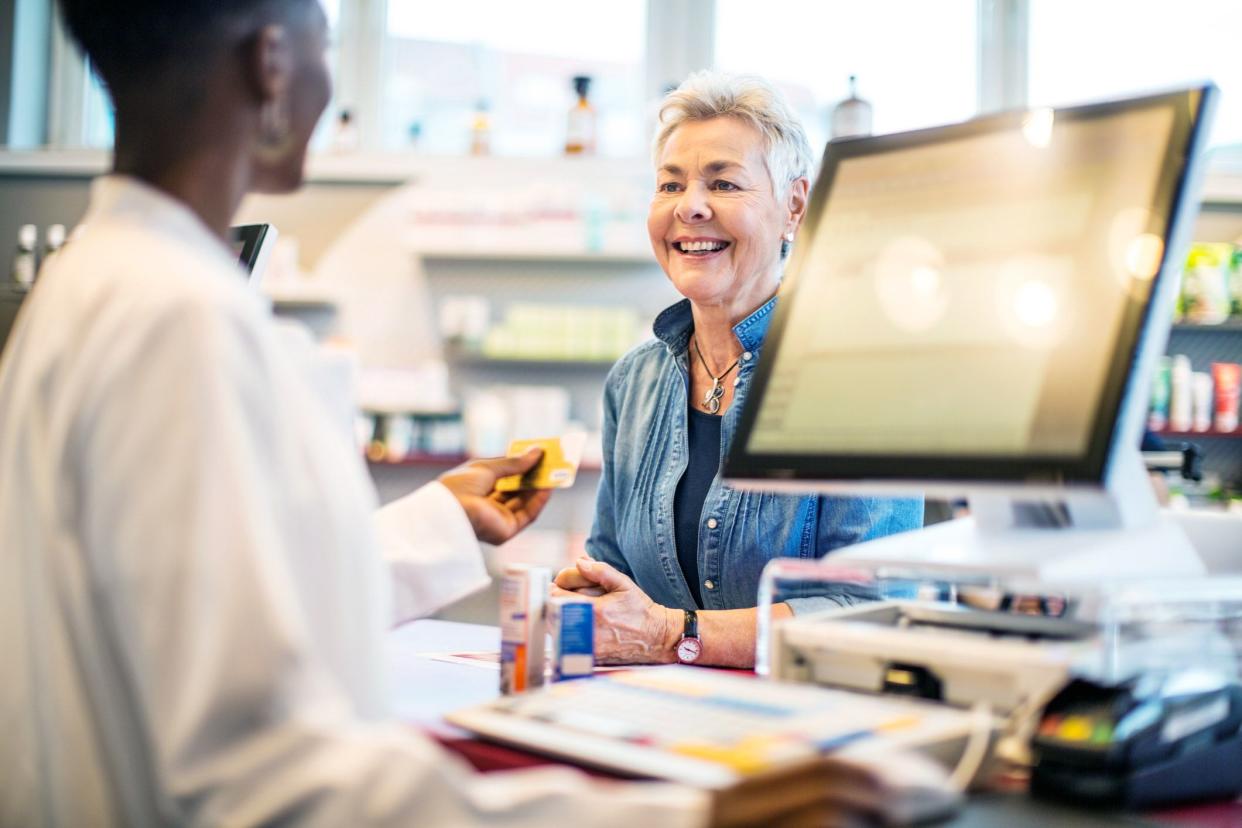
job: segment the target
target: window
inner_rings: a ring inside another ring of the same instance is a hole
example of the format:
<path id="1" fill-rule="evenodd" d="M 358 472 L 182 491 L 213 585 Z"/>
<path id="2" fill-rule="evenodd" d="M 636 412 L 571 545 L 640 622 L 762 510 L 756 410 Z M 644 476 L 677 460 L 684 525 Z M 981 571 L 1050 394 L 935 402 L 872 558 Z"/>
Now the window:
<path id="1" fill-rule="evenodd" d="M 103 85 L 94 71 L 89 71 L 89 62 L 86 78 L 86 89 L 84 97 L 84 107 L 82 119 L 83 127 L 82 144 L 88 147 L 111 147 L 114 139 L 115 123 L 114 112 L 111 101 Z"/>
<path id="2" fill-rule="evenodd" d="M 335 30 L 339 22 L 340 14 L 340 0 L 321 0 L 321 5 L 327 18 L 330 30 Z"/>
<path id="3" fill-rule="evenodd" d="M 400 0 L 389 0 L 382 113 L 383 145 L 392 148 L 415 146 L 429 153 L 461 154 L 470 150 L 472 125 L 483 106 L 493 155 L 549 156 L 563 152 L 568 111 L 575 100 L 571 80 L 576 75 L 591 76 L 590 100 L 597 113 L 599 154 L 630 157 L 641 153 L 644 142 L 642 88 L 646 15 L 645 0 L 625 0 L 585 5 L 575 0 L 462 0 L 448 5 Z"/>
<path id="4" fill-rule="evenodd" d="M 874 105 L 874 131 L 889 132 L 961 120 L 977 112 L 979 77 L 996 78 L 996 68 L 980 67 L 980 0 L 872 0 L 866 3 L 813 0 L 694 0 L 688 7 L 707 21 L 704 32 L 661 0 L 623 0 L 586 4 L 569 0 L 462 0 L 450 5 L 412 0 L 321 0 L 333 31 L 329 58 L 340 92 L 313 142 L 316 149 L 332 148 L 339 107 L 354 107 L 363 150 L 417 148 L 426 153 L 468 153 L 477 106 L 486 101 L 492 154 L 547 157 L 562 152 L 574 74 L 592 76 L 591 101 L 598 113 L 599 153 L 614 156 L 643 156 L 653 113 L 644 83 L 672 57 L 713 53 L 718 69 L 764 75 L 782 87 L 803 117 L 814 146 L 826 140 L 830 108 L 847 95 L 849 75 L 857 75 L 859 94 Z M 1242 60 L 1233 41 L 1242 29 L 1242 4 L 1235 0 L 1100 0 L 1090 3 L 993 1 L 998 8 L 1022 8 L 1021 42 L 988 50 L 988 61 L 1025 54 L 1030 105 L 1060 104 L 1138 93 L 1209 78 L 1223 89 L 1211 143 L 1242 144 Z M 61 146 L 109 146 L 112 138 L 112 112 L 100 85 L 90 77 L 61 32 L 54 33 L 47 63 L 53 69 L 39 94 L 49 100 L 48 141 Z M 647 54 L 648 8 L 669 19 L 659 30 L 659 54 Z"/>
<path id="5" fill-rule="evenodd" d="M 1215 145 L 1242 142 L 1242 64 L 1237 43 L 1237 32 L 1242 29 L 1242 4 L 1234 0 L 1180 0 L 1176 4 L 1157 0 L 1100 0 L 1092 3 L 1030 3 L 1029 90 L 1032 105 L 1060 104 L 1144 92 L 1207 79 L 1215 80 L 1222 92 L 1211 141 Z"/>
<path id="6" fill-rule="evenodd" d="M 338 91 L 335 78 L 339 77 L 341 61 L 340 26 L 340 10 L 341 0 L 319 0 L 327 20 L 329 35 L 329 44 L 327 58 L 328 65 L 334 79 L 333 97 L 325 109 L 325 113 L 317 126 L 310 145 L 313 151 L 322 151 L 331 147 L 337 128 L 330 113 L 336 113 L 338 106 L 336 100 Z"/>
<path id="7" fill-rule="evenodd" d="M 933 4 L 916 0 L 873 0 L 867 3 L 827 3 L 816 0 L 768 0 L 760 5 L 746 0 L 717 0 L 716 66 L 725 71 L 761 74 L 781 87 L 801 114 L 813 146 L 820 147 L 827 138 L 830 108 L 848 95 L 848 76 L 857 75 L 859 95 L 873 105 L 875 132 L 892 132 L 966 119 L 976 113 L 977 13 L 975 0 L 939 0 Z"/>
<path id="8" fill-rule="evenodd" d="M 95 73 L 90 70 L 90 64 L 79 57 L 76 46 L 72 45 L 58 15 L 55 23 L 60 28 L 56 35 L 60 43 L 66 87 L 59 90 L 57 105 L 63 110 L 52 117 L 63 119 L 59 128 L 53 129 L 48 142 L 61 147 L 111 148 L 114 139 L 115 119 L 111 101 L 103 85 Z M 340 0 L 321 0 L 332 32 L 329 63 L 335 72 L 338 63 L 339 49 L 335 35 L 339 19 Z M 317 131 L 314 143 L 315 148 L 326 147 L 330 140 L 330 130 L 326 119 Z"/>

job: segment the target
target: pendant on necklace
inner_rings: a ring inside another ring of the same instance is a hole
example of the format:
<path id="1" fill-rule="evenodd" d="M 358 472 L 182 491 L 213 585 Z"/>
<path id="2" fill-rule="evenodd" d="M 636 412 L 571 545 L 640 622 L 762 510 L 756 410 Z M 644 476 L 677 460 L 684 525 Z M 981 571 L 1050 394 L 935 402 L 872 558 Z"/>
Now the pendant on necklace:
<path id="1" fill-rule="evenodd" d="M 720 400 L 724 392 L 723 386 L 718 378 L 713 378 L 713 387 L 705 394 L 702 404 L 711 414 L 717 414 L 721 405 Z"/>

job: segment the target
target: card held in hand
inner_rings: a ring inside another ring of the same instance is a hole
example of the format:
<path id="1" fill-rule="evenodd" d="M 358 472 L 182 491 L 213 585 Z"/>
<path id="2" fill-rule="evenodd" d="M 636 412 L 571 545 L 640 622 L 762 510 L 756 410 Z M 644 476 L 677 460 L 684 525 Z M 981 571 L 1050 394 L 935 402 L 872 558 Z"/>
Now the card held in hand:
<path id="1" fill-rule="evenodd" d="M 507 457 L 521 456 L 533 447 L 541 448 L 544 453 L 540 461 L 528 473 L 501 478 L 496 485 L 496 492 L 512 492 L 521 490 L 566 488 L 573 485 L 587 436 L 582 432 L 575 432 L 558 437 L 516 440 L 508 446 Z"/>

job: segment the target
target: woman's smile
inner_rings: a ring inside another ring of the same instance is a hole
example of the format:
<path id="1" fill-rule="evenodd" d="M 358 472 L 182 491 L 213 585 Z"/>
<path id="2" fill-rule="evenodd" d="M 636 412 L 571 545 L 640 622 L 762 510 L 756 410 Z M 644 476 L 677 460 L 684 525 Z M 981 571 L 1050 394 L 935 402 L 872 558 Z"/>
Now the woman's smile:
<path id="1" fill-rule="evenodd" d="M 714 258 L 725 251 L 731 246 L 731 242 L 716 238 L 694 237 L 682 237 L 673 241 L 670 246 L 674 252 L 688 259 L 705 259 Z"/>

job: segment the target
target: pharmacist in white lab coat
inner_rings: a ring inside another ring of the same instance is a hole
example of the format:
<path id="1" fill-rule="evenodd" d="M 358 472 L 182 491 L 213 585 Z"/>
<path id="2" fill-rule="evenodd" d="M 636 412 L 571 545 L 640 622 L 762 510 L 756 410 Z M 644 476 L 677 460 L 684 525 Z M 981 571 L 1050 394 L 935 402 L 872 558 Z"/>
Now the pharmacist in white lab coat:
<path id="1" fill-rule="evenodd" d="M 535 458 L 465 467 L 379 513 L 363 464 L 303 379 L 298 362 L 277 339 L 261 301 L 248 290 L 224 240 L 234 210 L 246 190 L 287 191 L 299 184 L 306 143 L 329 95 L 323 14 L 314 0 L 62 0 L 65 20 L 112 91 L 117 110 L 116 174 L 96 181 L 84 232 L 47 267 L 21 315 L 0 370 L 0 825 L 528 825 L 675 825 L 773 817 L 745 787 L 715 797 L 670 785 L 599 785 L 566 768 L 477 777 L 390 715 L 384 681 L 382 638 L 392 621 L 429 611 L 484 582 L 477 538 L 501 542 L 539 513 L 543 496 L 490 496 L 497 475 L 528 467 Z M 817 775 L 776 800 L 825 815 L 845 801 L 866 809 L 871 788 L 849 777 Z"/>

